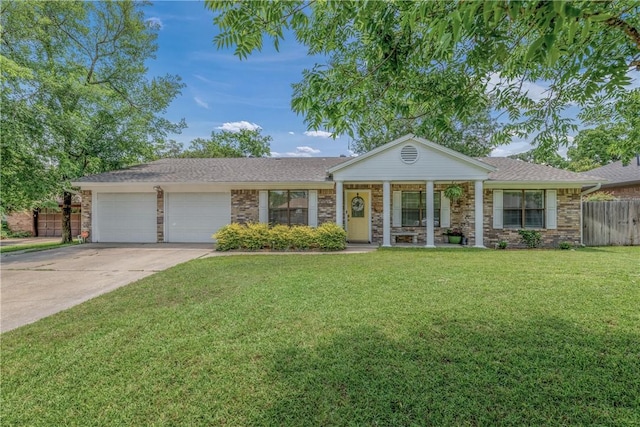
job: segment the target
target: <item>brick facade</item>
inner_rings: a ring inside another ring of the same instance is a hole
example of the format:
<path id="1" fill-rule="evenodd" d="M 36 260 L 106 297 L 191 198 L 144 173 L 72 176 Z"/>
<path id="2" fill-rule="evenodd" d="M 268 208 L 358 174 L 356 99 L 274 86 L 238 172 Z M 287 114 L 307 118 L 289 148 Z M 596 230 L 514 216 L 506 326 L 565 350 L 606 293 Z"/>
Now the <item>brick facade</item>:
<path id="1" fill-rule="evenodd" d="M 243 224 L 246 224 L 250 222 L 259 222 L 259 190 L 231 190 L 231 222 Z"/>
<path id="2" fill-rule="evenodd" d="M 318 226 L 326 222 L 336 222 L 335 195 L 335 189 L 322 189 L 318 191 Z"/>
<path id="3" fill-rule="evenodd" d="M 157 195 L 156 200 L 156 212 L 157 234 L 157 238 L 156 243 L 164 243 L 164 190 L 159 189 L 155 191 Z"/>
<path id="4" fill-rule="evenodd" d="M 9 230 L 15 233 L 22 232 L 31 233 L 32 237 L 34 234 L 34 216 L 33 212 L 29 211 L 23 211 L 21 212 L 13 212 L 6 215 L 7 226 Z"/>
<path id="5" fill-rule="evenodd" d="M 575 245 L 580 244 L 580 237 L 581 193 L 581 189 L 557 189 L 557 229 L 540 229 L 542 240 L 541 247 L 557 247 L 560 242 L 569 242 Z M 493 229 L 493 190 L 484 189 L 484 232 L 485 246 L 490 247 L 495 247 L 499 241 L 505 240 L 511 248 L 522 248 L 527 246 L 522 241 L 517 229 Z"/>
<path id="6" fill-rule="evenodd" d="M 624 185 L 612 187 L 602 188 L 602 191 L 613 194 L 616 197 L 621 200 L 629 200 L 640 199 L 640 184 L 636 184 L 634 185 Z"/>
<path id="7" fill-rule="evenodd" d="M 87 243 L 92 241 L 92 190 L 80 190 L 81 200 L 81 233 L 85 232 L 88 233 L 88 237 L 86 239 Z"/>

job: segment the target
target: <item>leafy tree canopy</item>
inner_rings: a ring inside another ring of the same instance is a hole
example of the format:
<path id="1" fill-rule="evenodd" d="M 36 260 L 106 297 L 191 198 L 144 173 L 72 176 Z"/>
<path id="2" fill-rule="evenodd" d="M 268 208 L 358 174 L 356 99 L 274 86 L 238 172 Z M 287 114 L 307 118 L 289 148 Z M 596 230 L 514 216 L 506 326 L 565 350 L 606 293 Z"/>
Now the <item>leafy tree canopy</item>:
<path id="1" fill-rule="evenodd" d="M 2 193 L 1 206 L 5 209 L 24 208 L 46 197 L 63 194 L 65 202 L 62 240 L 70 240 L 69 214 L 71 197 L 69 181 L 86 174 L 115 169 L 152 158 L 168 133 L 180 131 L 184 123 L 169 123 L 162 115 L 171 101 L 182 89 L 179 77 L 170 75 L 148 79 L 145 62 L 155 56 L 157 29 L 145 21 L 141 3 L 131 1 L 73 2 L 32 1 L 28 2 L 9 1 L 1 4 L 1 65 L 9 64 L 8 72 L 2 76 Z M 3 191 L 7 188 L 26 190 L 16 193 Z"/>
<path id="2" fill-rule="evenodd" d="M 263 137 L 260 130 L 241 129 L 240 131 L 234 132 L 223 130 L 218 132 L 212 131 L 210 139 L 198 138 L 192 140 L 189 148 L 180 155 L 180 157 L 199 158 L 234 157 L 262 157 L 270 155 L 270 144 L 272 137 L 267 135 Z"/>
<path id="3" fill-rule="evenodd" d="M 397 128 L 396 121 L 421 119 L 422 130 L 429 131 L 434 141 L 453 131 L 456 123 L 469 124 L 476 113 L 492 108 L 508 116 L 509 124 L 493 136 L 493 143 L 507 143 L 513 136 L 533 137 L 534 144 L 554 150 L 560 144 L 567 143 L 566 134 L 576 130 L 576 123 L 562 115 L 568 105 L 579 105 L 586 116 L 623 96 L 632 75 L 640 70 L 640 3 L 634 0 L 593 2 L 589 1 L 367 1 L 308 1 L 236 2 L 205 0 L 206 6 L 217 14 L 213 20 L 221 32 L 214 38 L 218 47 L 233 47 L 241 59 L 262 48 L 264 38 L 270 39 L 276 48 L 289 30 L 313 54 L 325 55 L 327 61 L 303 72 L 302 80 L 294 85 L 292 109 L 304 115 L 308 126 L 315 129 L 326 128 L 337 134 L 348 134 L 355 139 Z M 527 93 L 533 82 L 543 82 L 548 89 L 542 94 Z M 615 143 L 622 156 L 629 159 L 634 153 L 628 145 Z"/>

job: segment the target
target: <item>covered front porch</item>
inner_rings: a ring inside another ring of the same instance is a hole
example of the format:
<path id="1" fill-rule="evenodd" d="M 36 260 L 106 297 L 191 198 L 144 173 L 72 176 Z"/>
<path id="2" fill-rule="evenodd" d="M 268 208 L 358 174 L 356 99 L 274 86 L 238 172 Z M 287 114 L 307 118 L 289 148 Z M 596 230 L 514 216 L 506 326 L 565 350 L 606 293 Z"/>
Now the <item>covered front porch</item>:
<path id="1" fill-rule="evenodd" d="M 399 238 L 409 237 L 411 243 L 433 248 L 438 243 L 443 243 L 444 234 L 448 229 L 460 231 L 467 240 L 468 245 L 484 248 L 484 181 L 489 178 L 489 173 L 496 170 L 493 166 L 413 135 L 407 135 L 367 153 L 328 169 L 330 177 L 335 183 L 336 205 L 336 222 L 347 230 L 347 237 L 350 242 L 368 242 L 390 247 Z M 451 185 L 463 186 L 463 194 L 454 200 L 448 198 L 446 188 Z"/>
<path id="2" fill-rule="evenodd" d="M 447 247 L 460 247 L 460 244 L 449 244 L 446 232 L 453 230 L 462 234 L 465 246 L 484 247 L 483 232 L 483 181 L 477 180 L 472 182 L 456 182 L 464 191 L 462 196 L 456 200 L 449 200 L 445 195 L 445 190 L 453 182 L 427 181 L 422 183 L 385 181 L 373 183 L 360 183 L 336 181 L 336 222 L 347 230 L 348 240 L 351 244 L 369 243 L 384 247 L 398 246 Z"/>

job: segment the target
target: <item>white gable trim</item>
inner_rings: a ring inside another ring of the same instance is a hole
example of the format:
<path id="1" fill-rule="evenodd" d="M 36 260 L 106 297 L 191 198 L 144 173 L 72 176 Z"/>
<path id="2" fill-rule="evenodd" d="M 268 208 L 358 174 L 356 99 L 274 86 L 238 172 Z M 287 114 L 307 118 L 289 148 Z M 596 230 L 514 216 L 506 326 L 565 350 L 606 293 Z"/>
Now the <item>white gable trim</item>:
<path id="1" fill-rule="evenodd" d="M 401 144 L 410 141 L 421 145 L 432 150 L 437 151 L 479 168 L 485 171 L 490 172 L 496 171 L 497 168 L 453 150 L 447 148 L 440 145 L 414 135 L 408 134 L 393 141 L 379 147 L 362 155 L 328 169 L 328 173 L 333 173 L 344 169 L 356 163 L 359 163 L 369 158 L 377 155 Z"/>

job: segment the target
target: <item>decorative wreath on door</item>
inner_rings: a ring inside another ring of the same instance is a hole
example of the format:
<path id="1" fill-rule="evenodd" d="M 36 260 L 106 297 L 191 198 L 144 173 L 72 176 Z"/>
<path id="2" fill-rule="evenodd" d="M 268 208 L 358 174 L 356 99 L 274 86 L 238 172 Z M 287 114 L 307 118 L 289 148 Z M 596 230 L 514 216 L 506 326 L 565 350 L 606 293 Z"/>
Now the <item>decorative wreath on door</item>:
<path id="1" fill-rule="evenodd" d="M 364 200 L 357 192 L 356 197 L 354 197 L 351 201 L 352 217 L 364 217 Z"/>

